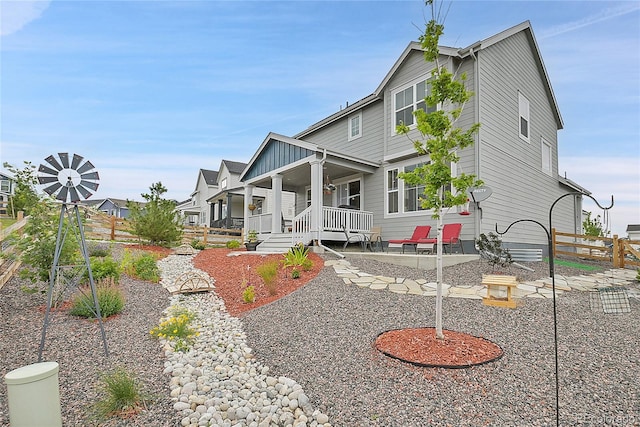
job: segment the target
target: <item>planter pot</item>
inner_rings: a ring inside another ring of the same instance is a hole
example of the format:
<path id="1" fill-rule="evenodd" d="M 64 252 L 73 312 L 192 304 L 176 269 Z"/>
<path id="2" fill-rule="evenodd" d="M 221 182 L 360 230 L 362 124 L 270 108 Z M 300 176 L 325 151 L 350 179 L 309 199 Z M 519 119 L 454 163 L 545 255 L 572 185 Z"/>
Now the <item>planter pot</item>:
<path id="1" fill-rule="evenodd" d="M 255 242 L 249 242 L 245 243 L 245 248 L 246 246 L 247 251 L 256 251 L 256 249 L 257 245 L 261 242 L 257 242 L 257 241 Z"/>

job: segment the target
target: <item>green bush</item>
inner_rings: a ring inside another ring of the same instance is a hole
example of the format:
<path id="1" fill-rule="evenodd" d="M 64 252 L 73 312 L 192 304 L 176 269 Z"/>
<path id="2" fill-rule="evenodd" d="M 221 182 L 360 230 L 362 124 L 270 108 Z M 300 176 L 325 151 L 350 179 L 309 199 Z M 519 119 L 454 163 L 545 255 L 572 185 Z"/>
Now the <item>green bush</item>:
<path id="1" fill-rule="evenodd" d="M 299 270 L 294 268 L 292 271 L 291 276 L 294 279 L 296 279 L 300 278 L 300 274 L 301 274 Z"/>
<path id="2" fill-rule="evenodd" d="M 255 300 L 255 290 L 254 286 L 250 285 L 245 288 L 242 295 L 243 301 L 246 303 L 253 303 Z"/>
<path id="3" fill-rule="evenodd" d="M 101 317 L 105 318 L 122 312 L 125 303 L 125 299 L 121 289 L 111 282 L 107 280 L 100 283 L 96 286 L 96 291 Z M 87 318 L 95 318 L 94 308 L 95 308 L 92 294 L 90 288 L 84 287 L 72 300 L 72 306 L 70 310 L 70 314 Z"/>
<path id="4" fill-rule="evenodd" d="M 101 258 L 108 257 L 111 253 L 110 247 L 107 244 L 95 242 L 92 242 L 87 245 L 88 252 L 90 257 L 97 257 Z"/>
<path id="5" fill-rule="evenodd" d="M 138 382 L 134 376 L 126 371 L 122 368 L 118 368 L 112 372 L 103 374 L 100 379 L 100 385 L 99 385 L 101 397 L 92 407 L 93 415 L 99 422 L 103 422 L 112 417 L 117 416 L 129 416 L 138 412 L 142 407 L 145 401 L 145 397 Z"/>
<path id="6" fill-rule="evenodd" d="M 278 261 L 270 261 L 262 264 L 256 267 L 256 271 L 258 275 L 262 278 L 267 289 L 270 295 L 275 295 L 277 291 L 276 286 L 277 273 L 278 269 L 279 263 Z"/>
<path id="7" fill-rule="evenodd" d="M 231 249 L 236 249 L 240 247 L 241 245 L 239 241 L 237 240 L 230 240 L 226 242 L 226 248 Z"/>
<path id="8" fill-rule="evenodd" d="M 198 250 L 202 250 L 206 248 L 206 246 L 204 243 L 197 239 L 193 239 L 190 244 L 192 248 Z"/>
<path id="9" fill-rule="evenodd" d="M 119 283 L 121 272 L 121 267 L 113 258 L 109 257 L 105 258 L 91 258 L 90 260 L 93 279 L 96 282 L 109 278 L 113 279 L 114 283 Z M 88 272 L 85 272 L 83 278 L 86 284 L 88 281 Z"/>
<path id="10" fill-rule="evenodd" d="M 150 194 L 141 194 L 146 202 L 142 204 L 136 202 L 128 201 L 129 214 L 128 221 L 131 233 L 146 240 L 151 244 L 169 247 L 173 244 L 180 241 L 183 231 L 182 218 L 175 213 L 176 202 L 165 199 L 161 196 L 168 191 L 160 182 L 156 182 L 150 188 Z"/>
<path id="11" fill-rule="evenodd" d="M 189 310 L 178 306 L 171 309 L 170 312 L 171 317 L 161 322 L 158 326 L 153 328 L 149 333 L 153 336 L 175 342 L 175 351 L 184 351 L 188 350 L 190 345 L 195 337 L 199 335 L 191 326 L 192 321 L 196 318 L 195 314 Z"/>
<path id="12" fill-rule="evenodd" d="M 158 283 L 160 279 L 160 271 L 156 263 L 156 258 L 151 254 L 143 252 L 136 252 L 134 253 L 128 250 L 125 250 L 122 263 L 122 270 L 128 275 L 143 280 Z"/>
<path id="13" fill-rule="evenodd" d="M 309 249 L 304 246 L 305 245 L 299 244 L 289 249 L 289 250 L 284 256 L 283 266 L 286 268 L 291 266 L 294 267 L 303 266 L 306 260 L 308 262 L 308 257 Z"/>

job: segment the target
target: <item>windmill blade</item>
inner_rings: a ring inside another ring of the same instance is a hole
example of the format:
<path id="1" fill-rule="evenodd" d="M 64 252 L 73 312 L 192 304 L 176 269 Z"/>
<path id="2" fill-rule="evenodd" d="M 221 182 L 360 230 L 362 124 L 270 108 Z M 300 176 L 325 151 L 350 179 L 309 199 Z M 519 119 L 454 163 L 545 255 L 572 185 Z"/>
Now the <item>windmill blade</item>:
<path id="1" fill-rule="evenodd" d="M 39 184 L 46 184 L 54 182 L 58 182 L 58 178 L 54 176 L 45 176 L 43 177 L 38 177 L 38 180 Z"/>
<path id="2" fill-rule="evenodd" d="M 50 168 L 41 164 L 40 165 L 37 171 L 51 175 L 57 176 L 58 175 L 58 171 Z"/>
<path id="3" fill-rule="evenodd" d="M 100 184 L 84 180 L 81 180 L 80 184 L 78 185 L 86 187 L 94 191 L 96 191 L 99 185 Z"/>
<path id="4" fill-rule="evenodd" d="M 89 161 L 87 161 L 76 171 L 80 174 L 82 174 L 86 172 L 95 168 L 93 164 Z"/>
<path id="5" fill-rule="evenodd" d="M 83 157 L 79 155 L 75 154 L 74 153 L 71 165 L 71 169 L 76 170 L 83 159 Z"/>
<path id="6" fill-rule="evenodd" d="M 68 187 L 64 186 L 62 186 L 60 192 L 58 193 L 56 198 L 61 201 L 66 202 L 67 198 L 68 191 Z"/>
<path id="7" fill-rule="evenodd" d="M 73 203 L 80 201 L 79 195 L 74 186 L 70 187 L 69 188 L 70 201 Z"/>
<path id="8" fill-rule="evenodd" d="M 44 190 L 47 194 L 52 195 L 60 188 L 63 186 L 58 182 L 54 183 L 56 184 L 50 186 L 46 188 L 44 188 Z"/>
<path id="9" fill-rule="evenodd" d="M 63 168 L 62 167 L 58 162 L 53 155 L 51 155 L 44 159 L 46 161 L 57 170 L 59 171 Z"/>
<path id="10" fill-rule="evenodd" d="M 80 184 L 76 187 L 84 199 L 87 199 L 93 194 L 87 190 L 82 184 Z"/>
<path id="11" fill-rule="evenodd" d="M 70 165 L 69 164 L 69 158 L 68 153 L 58 153 L 59 156 L 61 161 L 64 168 L 68 169 Z"/>
<path id="12" fill-rule="evenodd" d="M 99 178 L 98 172 L 89 172 L 91 173 L 82 174 L 81 177 L 84 181 L 86 179 L 93 180 L 98 180 Z"/>

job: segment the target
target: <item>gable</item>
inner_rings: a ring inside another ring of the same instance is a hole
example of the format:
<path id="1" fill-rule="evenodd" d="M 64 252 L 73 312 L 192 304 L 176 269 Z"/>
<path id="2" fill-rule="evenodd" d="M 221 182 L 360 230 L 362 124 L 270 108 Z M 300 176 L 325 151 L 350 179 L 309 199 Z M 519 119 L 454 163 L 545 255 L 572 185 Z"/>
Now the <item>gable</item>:
<path id="1" fill-rule="evenodd" d="M 241 180 L 247 180 L 267 173 L 308 157 L 314 155 L 316 151 L 302 142 L 295 143 L 293 139 L 271 134 L 265 141 L 250 162 L 241 177 Z"/>

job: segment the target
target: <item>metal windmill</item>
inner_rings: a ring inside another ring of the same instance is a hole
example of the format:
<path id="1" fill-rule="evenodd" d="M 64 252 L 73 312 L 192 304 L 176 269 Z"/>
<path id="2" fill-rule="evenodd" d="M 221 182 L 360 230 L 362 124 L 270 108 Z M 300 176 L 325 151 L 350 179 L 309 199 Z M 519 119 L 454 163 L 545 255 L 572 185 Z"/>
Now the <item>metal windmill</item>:
<path id="1" fill-rule="evenodd" d="M 49 165 L 40 164 L 38 180 L 41 185 L 47 185 L 43 190 L 51 196 L 62 202 L 60 212 L 56 242 L 53 263 L 51 268 L 46 310 L 38 357 L 38 361 L 41 361 L 52 304 L 54 290 L 57 278 L 65 277 L 59 273 L 64 266 L 59 265 L 60 256 L 63 245 L 71 228 L 77 239 L 88 275 L 93 304 L 92 310 L 99 322 L 105 353 L 108 357 L 108 349 L 97 296 L 96 287 L 94 282 L 82 223 L 78 206 L 78 202 L 82 199 L 88 199 L 98 187 L 99 175 L 92 163 L 79 155 L 74 153 L 70 163 L 69 153 L 58 153 L 58 157 L 51 155 L 44 159 Z M 64 220 L 66 215 L 69 220 L 65 226 Z M 72 208 L 68 208 L 70 203 Z"/>

